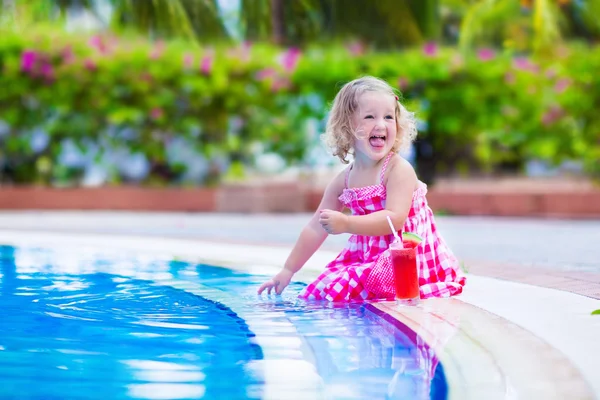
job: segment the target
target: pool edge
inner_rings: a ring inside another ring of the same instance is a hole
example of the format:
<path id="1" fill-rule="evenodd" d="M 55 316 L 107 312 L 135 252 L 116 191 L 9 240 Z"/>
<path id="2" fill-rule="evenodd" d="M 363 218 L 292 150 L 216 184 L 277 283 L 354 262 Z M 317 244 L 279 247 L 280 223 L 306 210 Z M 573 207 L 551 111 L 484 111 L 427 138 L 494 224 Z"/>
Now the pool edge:
<path id="1" fill-rule="evenodd" d="M 174 256 L 194 262 L 210 263 L 248 272 L 266 274 L 276 271 L 289 249 L 260 246 L 225 244 L 186 239 L 89 234 L 64 234 L 34 231 L 29 232 L 1 230 L 0 235 L 0 242 L 15 245 L 38 245 L 47 246 L 79 243 L 102 247 L 121 248 L 135 251 L 169 253 Z M 490 323 L 494 326 L 502 326 L 515 328 L 513 333 L 522 340 L 524 336 L 530 336 L 529 340 L 537 341 L 547 346 L 544 351 L 550 360 L 562 360 L 562 366 L 567 365 L 570 372 L 566 374 L 572 377 L 571 385 L 582 388 L 577 398 L 595 398 L 589 383 L 589 370 L 587 381 L 580 371 L 581 366 L 575 366 L 571 359 L 539 337 L 507 318 L 496 315 L 491 311 L 475 305 L 479 300 L 471 296 L 467 302 L 458 299 L 440 300 L 455 307 L 462 307 L 469 312 L 475 313 L 479 310 L 486 312 L 488 317 L 480 316 L 479 324 L 462 324 L 463 329 L 459 333 L 469 339 L 459 346 L 440 346 L 434 334 L 427 334 L 427 325 L 409 317 L 410 311 L 397 312 L 384 303 L 375 305 L 418 332 L 421 328 L 429 344 L 437 351 L 445 369 L 450 388 L 450 398 L 481 398 L 481 392 L 465 381 L 470 377 L 472 381 L 478 372 L 483 374 L 484 369 L 470 368 L 458 354 L 469 348 L 469 343 L 479 343 L 481 352 L 490 352 L 490 346 L 509 351 L 511 340 L 505 338 L 503 346 L 491 340 L 494 344 L 485 346 L 485 335 L 481 335 L 480 327 Z M 298 280 L 310 280 L 322 267 L 323 261 L 331 258 L 331 252 L 318 252 L 298 276 Z M 516 394 L 521 397 L 520 390 L 527 386 L 510 384 L 504 382 L 496 392 L 504 398 L 511 395 L 511 390 L 517 390 Z M 524 373 L 521 371 L 510 371 L 500 368 L 501 373 L 506 377 Z M 531 382 L 539 382 L 540 376 L 531 376 Z M 486 398 L 491 398 L 487 391 Z M 428 300 L 426 304 L 434 304 Z M 506 361 L 510 365 L 515 363 Z"/>

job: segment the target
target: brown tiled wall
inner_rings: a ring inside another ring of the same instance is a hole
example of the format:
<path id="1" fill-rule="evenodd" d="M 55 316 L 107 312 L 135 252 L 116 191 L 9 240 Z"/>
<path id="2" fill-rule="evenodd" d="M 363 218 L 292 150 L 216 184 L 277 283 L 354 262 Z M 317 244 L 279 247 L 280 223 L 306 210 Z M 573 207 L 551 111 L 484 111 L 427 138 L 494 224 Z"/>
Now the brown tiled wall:
<path id="1" fill-rule="evenodd" d="M 246 184 L 240 184 L 224 186 L 216 191 L 216 201 L 215 211 L 222 212 L 244 212 L 248 213 L 271 212 L 302 212 L 306 210 L 305 191 L 296 183 L 270 183 L 258 185 Z"/>
<path id="2" fill-rule="evenodd" d="M 110 187 L 96 188 L 64 189 L 37 187 L 17 188 L 0 188 L 0 209 L 17 210 L 35 209 L 46 210 L 98 210 L 167 211 L 214 211 L 216 202 L 213 189 L 158 189 L 131 187 Z"/>
<path id="3" fill-rule="evenodd" d="M 232 212 L 252 213 L 263 212 L 312 212 L 318 207 L 322 194 L 322 189 L 309 188 L 292 182 L 279 183 L 243 184 L 228 185 L 215 189 L 200 188 L 182 189 L 157 189 L 134 187 L 115 187 L 68 189 L 33 187 L 0 187 L 0 209 L 22 210 L 29 209 L 68 210 L 101 210 L 163 211 Z M 441 185 L 430 188 L 427 196 L 430 205 L 434 211 L 443 211 L 450 214 L 463 215 L 525 216 L 579 218 L 600 218 L 600 189 L 594 188 L 559 190 L 549 186 L 529 192 L 520 188 L 512 190 L 504 188 L 500 191 L 482 187 L 450 187 Z"/>
<path id="4" fill-rule="evenodd" d="M 538 193 L 534 194 L 522 193 L 446 193 L 433 190 L 428 195 L 430 206 L 435 210 L 443 210 L 451 214 L 464 215 L 522 216 L 558 217 L 577 218 L 600 218 L 600 193 Z"/>

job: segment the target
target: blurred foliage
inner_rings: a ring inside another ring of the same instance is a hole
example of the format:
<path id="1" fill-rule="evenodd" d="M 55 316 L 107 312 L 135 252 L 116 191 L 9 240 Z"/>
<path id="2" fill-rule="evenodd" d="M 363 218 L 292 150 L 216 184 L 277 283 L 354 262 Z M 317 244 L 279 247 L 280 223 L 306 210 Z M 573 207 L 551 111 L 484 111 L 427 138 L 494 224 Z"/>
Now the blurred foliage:
<path id="1" fill-rule="evenodd" d="M 274 0 L 241 0 L 242 5 L 240 17 L 244 28 L 243 35 L 246 40 L 272 41 L 278 44 L 291 45 L 301 45 L 317 41 L 341 39 L 363 40 L 379 47 L 398 47 L 421 43 L 425 40 L 439 38 L 438 25 L 438 0 L 381 0 L 375 1 L 357 0 L 350 3 L 345 0 L 314 0 L 296 1 Z"/>
<path id="2" fill-rule="evenodd" d="M 339 40 L 357 40 L 382 49 L 402 48 L 433 40 L 448 44 L 459 43 L 463 51 L 485 46 L 521 51 L 549 52 L 565 38 L 592 41 L 600 40 L 600 0 L 325 0 L 239 0 L 239 12 L 222 6 L 220 0 L 0 0 L 0 22 L 11 20 L 24 29 L 32 22 L 51 21 L 64 21 L 68 11 L 88 11 L 106 28 L 110 27 L 114 32 L 136 31 L 153 39 L 181 38 L 199 43 L 211 43 L 215 41 L 266 41 L 280 45 L 301 47 L 316 42 Z M 112 10 L 107 16 L 99 12 L 101 5 Z"/>
<path id="3" fill-rule="evenodd" d="M 418 44 L 427 39 L 439 38 L 438 0 L 352 0 L 352 6 L 345 0 L 307 0 L 297 1 L 275 0 L 239 0 L 240 8 L 239 13 L 229 14 L 220 8 L 218 0 L 30 0 L 23 2 L 16 0 L 0 0 L 0 12 L 24 25 L 28 23 L 63 19 L 68 11 L 88 10 L 100 21 L 115 32 L 136 31 L 156 39 L 182 38 L 202 43 L 218 41 L 270 41 L 276 44 L 300 46 L 317 41 L 356 38 L 381 47 L 395 47 Z M 112 11 L 107 19 L 102 17 L 98 11 L 100 3 L 109 5 Z M 225 23 L 229 19 L 236 20 L 236 27 L 232 30 L 228 30 Z"/>
<path id="4" fill-rule="evenodd" d="M 150 174 L 144 179 L 146 184 L 176 184 L 188 166 L 169 159 L 168 148 L 175 139 L 185 139 L 189 148 L 212 162 L 219 157 L 227 158 L 230 170 L 238 171 L 250 162 L 257 143 L 262 151 L 279 153 L 291 165 L 304 159 L 311 138 L 306 129 L 308 121 L 322 121 L 326 116 L 326 107 L 343 83 L 366 73 L 386 79 L 401 91 L 408 108 L 416 111 L 423 124 L 419 138 L 434 147 L 436 173 L 485 170 L 492 172 L 508 166 L 519 170 L 525 161 L 534 158 L 556 163 L 566 160 L 582 160 L 589 174 L 600 177 L 600 118 L 596 111 L 600 106 L 600 48 L 586 45 L 560 46 L 553 57 L 530 58 L 507 51 L 501 53 L 485 48 L 466 56 L 453 48 L 442 48 L 431 43 L 404 52 L 376 52 L 354 46 L 310 46 L 303 50 L 260 44 L 193 48 L 187 41 L 148 41 L 140 38 L 109 35 L 75 35 L 41 27 L 25 33 L 8 30 L 0 31 L 0 177 L 4 182 L 79 185 L 83 167 L 68 166 L 60 156 L 69 140 L 84 150 L 94 144 L 101 151 L 118 149 L 143 156 L 150 164 Z M 204 184 L 219 180 L 221 170 L 212 164 Z M 110 176 L 113 183 L 128 180 L 117 171 Z"/>
<path id="5" fill-rule="evenodd" d="M 530 51 L 551 54 L 564 37 L 592 40 L 598 39 L 600 24 L 599 20 L 595 17 L 600 11 L 600 0 L 486 0 L 470 2 L 456 0 L 452 2 L 455 10 L 460 9 L 463 14 L 460 31 L 460 46 L 464 50 L 483 45 L 502 47 L 519 51 Z M 464 8 L 456 8 L 462 3 Z"/>
<path id="6" fill-rule="evenodd" d="M 123 28 L 134 27 L 143 32 L 149 32 L 157 38 L 178 36 L 187 39 L 196 39 L 206 42 L 228 38 L 228 34 L 219 13 L 216 0 L 187 0 L 183 1 L 163 0 L 142 1 L 134 0 L 111 0 L 114 10 L 110 23 L 114 30 L 118 32 Z M 75 1 L 62 0 L 64 4 Z"/>
<path id="7" fill-rule="evenodd" d="M 315 139 L 307 125 L 324 119 L 326 107 L 342 83 L 365 73 L 380 76 L 401 89 L 410 108 L 416 110 L 422 121 L 421 142 L 435 154 L 430 173 L 519 170 L 527 159 L 540 159 L 555 163 L 570 159 L 583 160 L 587 172 L 600 177 L 599 123 L 593 112 L 600 103 L 597 71 L 600 64 L 597 47 L 589 46 L 600 38 L 599 0 L 353 0 L 301 0 L 241 0 L 237 15 L 225 15 L 217 0 L 0 0 L 0 169 L 2 181 L 78 184 L 84 167 L 64 164 L 64 149 L 72 140 L 82 152 L 93 153 L 100 160 L 103 150 L 131 152 L 150 162 L 149 184 L 179 183 L 190 166 L 169 156 L 169 148 L 179 137 L 211 163 L 204 183 L 217 182 L 226 167 L 239 174 L 257 151 L 280 153 L 289 164 L 305 159 L 307 144 Z M 71 13 L 90 12 L 105 32 L 95 36 L 62 33 Z M 114 181 L 128 180 L 115 166 L 110 178 Z M 434 43 L 459 44 L 458 49 L 440 48 Z M 589 45 L 567 43 L 564 39 L 584 39 Z M 110 5 L 110 14 L 100 12 L 99 4 Z M 410 49 L 403 52 L 387 52 L 383 50 Z"/>

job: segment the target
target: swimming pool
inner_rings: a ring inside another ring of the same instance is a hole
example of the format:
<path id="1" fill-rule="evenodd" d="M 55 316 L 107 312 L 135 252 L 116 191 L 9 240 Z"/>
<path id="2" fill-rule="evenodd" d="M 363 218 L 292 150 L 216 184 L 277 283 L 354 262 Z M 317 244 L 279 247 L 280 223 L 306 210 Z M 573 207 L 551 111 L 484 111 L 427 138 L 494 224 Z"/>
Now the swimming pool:
<path id="1" fill-rule="evenodd" d="M 79 247 L 70 250 L 0 246 L 0 308 L 2 328 L 0 334 L 0 397 L 43 398 L 154 398 L 259 399 L 263 398 L 400 399 L 446 399 L 448 391 L 443 369 L 432 349 L 416 334 L 398 321 L 368 304 L 334 304 L 301 301 L 296 298 L 303 284 L 291 284 L 283 296 L 257 297 L 256 288 L 265 278 L 225 268 L 133 253 L 101 251 Z"/>

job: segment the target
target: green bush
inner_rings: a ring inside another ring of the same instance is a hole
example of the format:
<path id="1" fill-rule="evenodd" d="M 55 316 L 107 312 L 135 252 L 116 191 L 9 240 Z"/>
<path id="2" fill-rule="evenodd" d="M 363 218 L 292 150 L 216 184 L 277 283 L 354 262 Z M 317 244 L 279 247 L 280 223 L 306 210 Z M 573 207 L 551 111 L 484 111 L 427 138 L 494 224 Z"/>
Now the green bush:
<path id="1" fill-rule="evenodd" d="M 436 172 L 494 171 L 501 166 L 521 167 L 526 160 L 535 158 L 557 163 L 569 159 L 582 160 L 590 174 L 600 175 L 597 161 L 600 157 L 600 120 L 595 111 L 600 105 L 600 85 L 596 71 L 600 71 L 600 50 L 576 45 L 559 51 L 557 59 L 535 60 L 485 50 L 466 56 L 451 48 L 426 47 L 398 53 L 357 53 L 340 45 L 313 47 L 301 51 L 258 44 L 228 47 L 201 48 L 181 41 L 155 43 L 135 38 L 71 35 L 48 29 L 26 33 L 0 32 L 0 178 L 3 182 L 78 185 L 85 167 L 64 163 L 60 155 L 68 139 L 82 149 L 97 148 L 97 159 L 108 149 L 119 149 L 145 157 L 151 169 L 143 184 L 181 184 L 188 165 L 170 159 L 166 147 L 177 137 L 210 163 L 203 184 L 218 182 L 225 170 L 216 160 L 224 160 L 230 172 L 239 172 L 250 162 L 254 143 L 263 143 L 262 150 L 280 154 L 290 165 L 302 161 L 312 139 L 306 134 L 306 122 L 324 120 L 327 106 L 343 83 L 365 73 L 379 76 L 401 90 L 406 103 L 424 123 L 420 137 L 434 148 Z M 128 181 L 116 168 L 109 177 L 113 183 Z M 34 145 L 39 131 L 47 135 L 47 143 Z"/>

